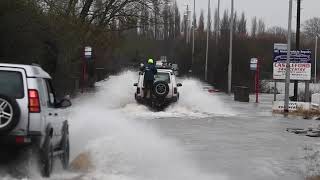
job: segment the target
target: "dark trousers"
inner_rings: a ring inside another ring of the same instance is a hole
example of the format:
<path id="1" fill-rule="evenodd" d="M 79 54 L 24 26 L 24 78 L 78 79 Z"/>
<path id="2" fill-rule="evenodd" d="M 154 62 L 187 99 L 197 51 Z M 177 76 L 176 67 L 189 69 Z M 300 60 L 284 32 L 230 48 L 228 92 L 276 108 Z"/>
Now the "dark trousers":
<path id="1" fill-rule="evenodd" d="M 147 98 L 148 92 L 150 92 L 150 98 L 152 95 L 152 90 L 154 82 L 153 80 L 147 80 L 145 81 L 144 82 L 144 98 Z"/>

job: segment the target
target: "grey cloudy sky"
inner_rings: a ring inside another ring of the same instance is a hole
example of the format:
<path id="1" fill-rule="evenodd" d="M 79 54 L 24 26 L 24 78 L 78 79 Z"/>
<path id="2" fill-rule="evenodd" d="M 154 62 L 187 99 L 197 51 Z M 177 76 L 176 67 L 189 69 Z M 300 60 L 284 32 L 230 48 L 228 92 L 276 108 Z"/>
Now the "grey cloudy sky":
<path id="1" fill-rule="evenodd" d="M 287 27 L 288 17 L 288 10 L 289 0 L 234 0 L 235 5 L 235 9 L 238 13 L 245 12 L 248 19 L 248 25 L 250 25 L 251 19 L 252 17 L 256 16 L 263 19 L 268 27 L 275 26 Z M 320 17 L 320 0 L 302 0 L 302 13 L 301 18 L 302 22 L 309 18 L 316 17 Z M 208 0 L 196 0 L 196 12 L 198 17 L 202 8 L 206 14 L 207 13 L 208 5 Z M 186 4 L 193 6 L 193 0 L 177 0 L 179 7 L 182 12 L 186 8 Z M 230 9 L 231 0 L 221 0 L 221 7 L 222 11 L 220 17 L 225 9 Z M 212 13 L 213 15 L 213 9 L 217 8 L 217 4 L 218 0 L 211 0 L 211 5 Z M 293 0 L 293 5 L 294 20 L 296 20 L 296 0 Z M 293 27 L 294 28 L 296 24 L 294 22 Z"/>

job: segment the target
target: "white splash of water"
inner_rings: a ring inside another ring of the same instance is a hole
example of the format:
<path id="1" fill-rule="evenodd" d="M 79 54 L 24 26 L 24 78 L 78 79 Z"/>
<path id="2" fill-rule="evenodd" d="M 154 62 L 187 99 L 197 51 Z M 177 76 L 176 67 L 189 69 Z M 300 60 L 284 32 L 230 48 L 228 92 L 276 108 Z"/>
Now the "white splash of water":
<path id="1" fill-rule="evenodd" d="M 192 115 L 201 117 L 205 111 L 201 111 L 201 106 L 195 106 L 199 112 L 190 112 L 190 108 L 194 110 L 192 105 L 178 108 L 179 104 L 175 105 L 164 112 L 152 112 L 144 106 L 135 104 L 134 95 L 135 89 L 132 85 L 136 81 L 137 77 L 136 73 L 128 71 L 116 76 L 110 77 L 107 81 L 99 83 L 99 91 L 93 95 L 88 95 L 83 102 L 81 99 L 74 105 L 70 125 L 71 129 L 72 157 L 76 156 L 82 152 L 89 152 L 95 169 L 90 173 L 84 176 L 82 179 L 103 179 L 126 180 L 190 180 L 199 179 L 203 180 L 220 179 L 226 179 L 225 177 L 215 174 L 206 174 L 196 167 L 189 155 L 175 140 L 169 139 L 153 128 L 144 121 L 139 121 L 139 117 L 146 117 L 151 119 L 161 117 L 173 117 L 188 116 Z M 185 93 L 199 93 L 199 88 L 194 88 L 197 90 L 182 92 L 181 97 Z M 190 103 L 189 98 L 185 100 L 181 98 L 183 105 Z M 194 85 L 194 84 L 189 85 L 187 80 L 187 87 Z M 207 95 L 202 94 L 202 98 Z"/>
<path id="2" fill-rule="evenodd" d="M 137 81 L 137 73 L 128 71 L 120 76 L 115 76 L 115 78 L 111 78 L 107 84 L 102 85 L 103 87 L 110 86 L 108 89 L 111 90 L 110 88 L 116 84 L 117 90 L 116 92 L 110 92 L 110 94 L 116 96 L 110 97 L 107 94 L 105 98 L 110 100 L 110 103 L 116 106 L 125 113 L 139 117 L 156 117 L 160 118 L 171 117 L 187 117 L 200 118 L 209 117 L 213 115 L 224 116 L 233 116 L 237 113 L 234 112 L 225 104 L 222 101 L 217 95 L 211 94 L 207 91 L 203 90 L 203 85 L 200 81 L 193 79 L 181 79 L 183 87 L 179 88 L 180 98 L 178 102 L 170 106 L 162 112 L 153 112 L 145 106 L 141 105 L 137 105 L 134 100 L 134 96 L 135 88 L 131 87 L 132 84 Z M 117 100 L 114 102 L 111 100 Z M 121 101 L 117 101 L 119 99 Z"/>
<path id="3" fill-rule="evenodd" d="M 213 94 L 211 94 L 207 91 L 203 90 L 203 85 L 200 81 L 193 79 L 184 79 L 183 81 L 182 79 L 183 85 L 183 87 L 179 89 L 180 91 L 180 99 L 177 104 L 173 105 L 172 107 L 167 110 L 170 112 L 174 112 L 185 111 L 193 113 L 200 113 L 212 115 L 231 116 L 236 114 L 225 104 L 222 101 L 219 97 Z"/>

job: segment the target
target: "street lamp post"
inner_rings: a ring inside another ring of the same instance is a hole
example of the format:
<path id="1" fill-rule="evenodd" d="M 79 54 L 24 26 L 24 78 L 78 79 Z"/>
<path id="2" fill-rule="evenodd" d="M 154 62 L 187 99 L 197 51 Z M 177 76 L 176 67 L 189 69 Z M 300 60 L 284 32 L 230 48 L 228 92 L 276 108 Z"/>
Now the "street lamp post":
<path id="1" fill-rule="evenodd" d="M 318 42 L 318 35 L 316 36 L 315 45 L 315 58 L 314 56 L 315 60 L 315 62 L 314 65 L 315 63 L 314 68 L 315 66 L 314 73 L 314 82 L 317 83 L 317 56 Z"/>
<path id="2" fill-rule="evenodd" d="M 209 80 L 208 79 L 208 58 L 209 44 L 209 40 L 210 26 L 210 22 L 211 24 L 210 19 L 210 0 L 208 0 L 208 13 L 207 28 L 207 39 L 206 44 L 207 42 L 206 47 L 206 55 L 205 70 L 205 81 Z"/>
<path id="3" fill-rule="evenodd" d="M 220 32 L 220 0 L 218 0 L 218 4 L 217 15 L 217 24 L 216 22 L 217 26 L 216 32 L 217 30 L 216 35 L 216 44 L 218 45 L 219 38 Z"/>
<path id="4" fill-rule="evenodd" d="M 186 13 L 184 15 L 186 20 L 184 21 L 186 21 L 185 24 L 186 25 L 185 29 L 186 33 L 185 31 L 186 39 L 186 43 L 189 44 L 190 42 L 190 33 L 191 35 L 190 30 L 190 15 L 191 11 L 189 10 L 189 6 L 187 3 L 186 8 L 187 6 Z"/>
<path id="5" fill-rule="evenodd" d="M 289 10 L 288 27 L 288 35 L 287 40 L 288 38 L 287 47 L 287 52 L 286 69 L 285 94 L 284 111 L 286 113 L 290 112 L 289 111 L 289 96 L 290 78 L 290 65 L 291 47 L 291 36 L 292 12 L 292 0 L 289 0 Z"/>
<path id="6" fill-rule="evenodd" d="M 174 28 L 174 41 L 176 38 L 176 0 L 174 2 L 174 9 L 173 7 L 174 11 L 174 26 L 173 24 Z"/>
<path id="7" fill-rule="evenodd" d="M 193 17 L 192 30 L 193 28 L 193 37 L 192 42 L 193 40 L 192 45 L 192 69 L 193 67 L 194 60 L 195 46 L 195 24 L 196 20 L 195 7 L 195 0 L 194 0 L 194 4 Z"/>
<path id="8" fill-rule="evenodd" d="M 185 23 L 184 31 L 186 32 L 184 32 L 186 40 L 185 38 L 186 42 L 187 45 L 188 43 L 188 16 L 187 11 L 184 15 L 185 19 L 184 25 Z"/>
<path id="9" fill-rule="evenodd" d="M 231 15 L 230 32 L 230 42 L 229 55 L 229 59 L 228 76 L 228 93 L 231 94 L 232 82 L 232 61 L 233 45 L 233 30 L 234 14 L 234 0 L 231 0 Z"/>

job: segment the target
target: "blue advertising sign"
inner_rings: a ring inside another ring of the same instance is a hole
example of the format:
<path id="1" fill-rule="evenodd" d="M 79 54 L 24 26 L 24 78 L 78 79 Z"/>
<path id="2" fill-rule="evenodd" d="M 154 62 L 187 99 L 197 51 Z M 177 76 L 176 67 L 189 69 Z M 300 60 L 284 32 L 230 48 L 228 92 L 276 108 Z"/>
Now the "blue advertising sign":
<path id="1" fill-rule="evenodd" d="M 312 51 L 310 50 L 302 50 L 298 51 L 291 51 L 290 62 L 291 63 L 311 63 L 312 59 L 311 60 L 312 55 Z M 287 50 L 274 50 L 274 62 L 285 62 L 287 59 Z"/>

